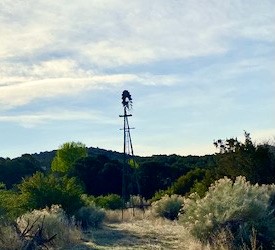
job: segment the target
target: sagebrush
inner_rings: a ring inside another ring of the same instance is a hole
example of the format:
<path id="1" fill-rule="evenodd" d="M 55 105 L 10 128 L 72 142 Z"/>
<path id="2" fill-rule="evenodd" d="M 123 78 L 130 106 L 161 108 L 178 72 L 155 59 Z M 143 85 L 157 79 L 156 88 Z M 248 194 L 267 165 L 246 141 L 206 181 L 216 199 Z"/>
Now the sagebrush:
<path id="1" fill-rule="evenodd" d="M 164 195 L 161 199 L 157 201 L 152 203 L 152 210 L 154 214 L 161 217 L 172 220 L 177 219 L 178 217 L 179 212 L 183 204 L 184 200 L 184 199 L 182 196 L 174 194 L 175 195 L 168 196 L 170 195 Z"/>
<path id="2" fill-rule="evenodd" d="M 26 213 L 18 218 L 16 222 L 20 230 L 23 231 L 27 225 L 31 225 L 34 221 L 33 227 L 30 232 L 30 235 L 34 234 L 43 223 L 43 237 L 48 238 L 52 237 L 53 235 L 57 235 L 51 243 L 51 246 L 55 249 L 64 248 L 69 247 L 78 243 L 82 237 L 82 233 L 80 229 L 76 226 L 74 221 L 69 219 L 62 208 L 58 205 L 54 205 L 50 208 L 47 208 L 39 210 L 33 210 L 32 212 Z"/>
<path id="3" fill-rule="evenodd" d="M 90 204 L 92 205 L 81 207 L 75 215 L 75 219 L 77 223 L 81 225 L 84 230 L 85 228 L 85 230 L 91 227 L 96 228 L 100 227 L 105 217 L 105 213 L 104 210 L 99 208 L 94 205 Z"/>
<path id="4" fill-rule="evenodd" d="M 223 230 L 230 230 L 234 237 L 234 245 L 239 245 L 245 243 L 249 243 L 253 229 L 257 234 L 257 238 L 262 245 L 270 248 L 275 238 L 275 234 L 273 210 L 271 206 L 271 198 L 275 193 L 275 185 L 253 185 L 243 177 L 237 177 L 235 182 L 226 177 L 215 182 L 209 189 L 204 198 L 200 198 L 196 193 L 191 194 L 188 198 L 185 199 L 183 212 L 179 218 L 180 222 L 189 229 L 193 236 L 204 242 L 209 242 L 213 239 Z"/>

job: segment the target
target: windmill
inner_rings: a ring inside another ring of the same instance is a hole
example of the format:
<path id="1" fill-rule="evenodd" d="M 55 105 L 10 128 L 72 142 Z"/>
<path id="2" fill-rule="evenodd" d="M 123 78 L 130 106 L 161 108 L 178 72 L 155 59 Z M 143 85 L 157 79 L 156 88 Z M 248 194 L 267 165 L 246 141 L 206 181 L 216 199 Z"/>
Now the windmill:
<path id="1" fill-rule="evenodd" d="M 128 113 L 132 108 L 133 103 L 132 102 L 132 98 L 128 90 L 124 90 L 122 94 L 122 103 L 124 111 L 124 114 L 119 116 L 124 118 L 124 129 L 123 127 L 124 135 L 124 146 L 123 150 L 124 154 L 124 162 L 122 172 L 122 195 L 123 207 L 125 206 L 126 201 L 130 194 L 129 191 L 132 191 L 128 189 L 130 183 L 129 182 L 129 173 L 130 171 L 128 163 L 131 161 L 134 169 L 136 168 L 135 164 L 133 148 L 130 130 L 134 128 L 129 128 L 129 124 L 128 117 L 132 116 L 133 115 Z M 137 180 L 136 180 L 138 191 L 139 194 L 139 186 Z M 123 218 L 123 208 L 122 209 L 122 220 Z M 133 212 L 134 214 L 134 209 Z"/>

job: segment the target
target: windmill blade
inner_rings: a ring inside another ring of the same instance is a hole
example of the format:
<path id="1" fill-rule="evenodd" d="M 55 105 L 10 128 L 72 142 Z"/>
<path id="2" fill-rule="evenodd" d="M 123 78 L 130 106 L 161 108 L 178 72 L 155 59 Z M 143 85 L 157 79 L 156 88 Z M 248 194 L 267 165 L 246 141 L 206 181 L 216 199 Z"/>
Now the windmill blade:
<path id="1" fill-rule="evenodd" d="M 124 90 L 122 94 L 122 102 L 123 106 L 127 108 L 127 109 L 131 109 L 132 107 L 132 98 L 128 90 Z"/>

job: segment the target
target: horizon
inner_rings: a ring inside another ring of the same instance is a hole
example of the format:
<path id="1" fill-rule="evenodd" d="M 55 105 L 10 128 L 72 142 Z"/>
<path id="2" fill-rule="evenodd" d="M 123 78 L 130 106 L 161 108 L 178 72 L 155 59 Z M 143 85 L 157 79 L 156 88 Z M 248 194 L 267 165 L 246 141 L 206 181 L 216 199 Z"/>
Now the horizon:
<path id="1" fill-rule="evenodd" d="M 175 154 L 183 156 L 212 154 L 216 152 L 213 141 L 218 139 L 235 138 L 244 141 L 243 130 L 249 132 L 253 141 L 259 143 L 275 139 L 275 3 L 271 0 L 240 0 L 203 2 L 199 1 L 156 1 L 134 0 L 125 4 L 123 0 L 99 1 L 92 2 L 84 0 L 69 3 L 65 1 L 3 0 L 0 4 L 0 28 L 1 32 L 0 55 L 0 127 L 2 134 L 0 142 L 0 157 L 14 158 L 26 153 L 36 153 L 55 150 L 64 143 L 71 141 L 80 141 L 88 147 L 96 147 L 119 152 L 123 151 L 123 134 L 119 129 L 123 126 L 121 96 L 123 90 L 128 90 L 133 98 L 132 116 L 129 120 L 130 126 L 136 128 L 131 132 L 133 143 L 134 153 L 139 156 L 164 154 L 168 155 Z"/>

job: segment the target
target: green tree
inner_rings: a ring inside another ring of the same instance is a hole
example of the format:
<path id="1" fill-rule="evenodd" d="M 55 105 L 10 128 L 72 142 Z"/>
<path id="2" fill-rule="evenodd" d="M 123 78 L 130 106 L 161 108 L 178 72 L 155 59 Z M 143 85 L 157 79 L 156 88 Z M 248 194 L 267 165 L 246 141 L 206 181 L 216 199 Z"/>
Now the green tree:
<path id="1" fill-rule="evenodd" d="M 32 156 L 28 154 L 25 154 L 20 157 L 15 158 L 11 160 L 10 158 L 5 159 L 1 158 L 0 161 L 0 182 L 2 182 L 6 185 L 7 189 L 11 189 L 12 188 L 14 184 L 18 184 L 23 180 L 21 179 L 30 176 L 32 176 L 35 172 L 40 171 L 42 170 L 39 162 L 35 160 Z"/>
<path id="2" fill-rule="evenodd" d="M 55 175 L 51 174 L 47 176 L 42 173 L 38 172 L 32 176 L 26 179 L 20 184 L 18 186 L 23 198 L 25 205 L 28 209 L 41 209 L 46 207 L 50 207 L 55 204 L 57 205 L 61 205 L 64 210 L 69 214 L 73 214 L 77 210 L 84 204 L 81 199 L 81 195 L 83 192 L 82 186 L 78 184 L 76 178 L 70 178 L 66 176 L 60 177 L 56 177 Z"/>
<path id="3" fill-rule="evenodd" d="M 244 176 L 253 183 L 271 183 L 275 181 L 275 173 L 274 156 L 270 150 L 270 145 L 264 144 L 257 145 L 252 142 L 251 138 L 249 133 L 245 132 L 245 139 L 244 144 L 236 139 L 232 138 L 224 140 L 218 140 L 213 143 L 218 148 L 220 152 L 216 156 L 217 170 L 220 177 L 227 176 L 233 179 L 240 175 Z"/>
<path id="4" fill-rule="evenodd" d="M 195 168 L 197 169 L 191 170 L 186 174 L 180 177 L 173 183 L 171 187 L 172 193 L 182 195 L 184 195 L 190 192 L 190 190 L 196 182 L 199 182 L 203 180 L 206 174 L 207 170 L 199 168 Z"/>
<path id="5" fill-rule="evenodd" d="M 200 197 L 204 197 L 204 196 L 208 190 L 212 183 L 214 183 L 215 180 L 217 180 L 217 177 L 215 169 L 207 169 L 203 178 L 201 181 L 197 180 L 195 180 L 195 182 L 192 188 L 191 188 L 189 193 L 193 193 L 196 192 Z"/>
<path id="6" fill-rule="evenodd" d="M 4 183 L 0 183 L 0 223 L 3 221 L 7 222 L 7 220 L 15 219 L 17 217 L 26 211 L 22 205 L 22 196 L 17 192 L 13 190 L 7 190 Z"/>
<path id="7" fill-rule="evenodd" d="M 51 165 L 51 169 L 53 172 L 57 172 L 61 173 L 68 174 L 74 171 L 74 163 L 81 158 L 88 156 L 86 147 L 83 143 L 79 142 L 67 142 L 60 146 L 60 147 L 57 151 L 56 155 L 53 160 Z"/>
<path id="8" fill-rule="evenodd" d="M 170 186 L 175 174 L 174 173 L 175 170 L 166 165 L 161 163 L 162 162 L 154 161 L 148 161 L 141 164 L 137 171 L 139 178 L 140 187 L 141 191 L 141 195 L 147 199 L 152 197 L 155 193 L 156 191 L 160 190 L 164 190 L 168 188 Z"/>
<path id="9" fill-rule="evenodd" d="M 94 157 L 90 156 L 79 159 L 74 165 L 74 172 L 71 174 L 76 177 L 84 184 L 86 193 L 92 195 L 106 195 L 112 193 L 117 194 L 121 194 L 122 178 L 122 165 L 119 161 L 115 160 L 110 160 L 107 156 L 99 155 Z"/>

